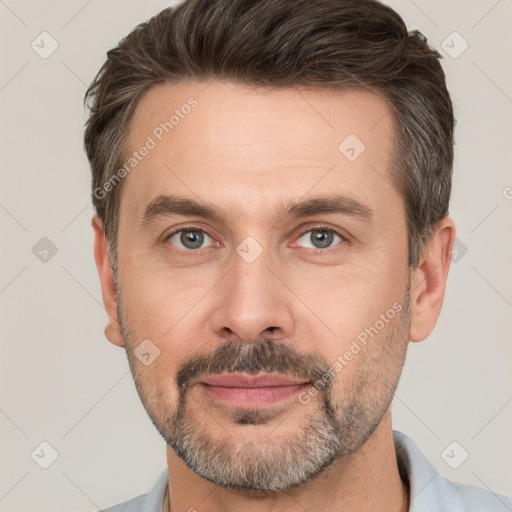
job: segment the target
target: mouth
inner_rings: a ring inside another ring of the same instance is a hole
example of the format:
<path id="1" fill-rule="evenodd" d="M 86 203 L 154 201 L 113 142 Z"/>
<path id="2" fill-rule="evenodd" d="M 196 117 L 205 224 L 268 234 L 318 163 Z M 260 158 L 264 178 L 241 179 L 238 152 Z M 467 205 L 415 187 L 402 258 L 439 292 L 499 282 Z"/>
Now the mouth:
<path id="1" fill-rule="evenodd" d="M 255 409 L 264 408 L 294 396 L 309 386 L 309 381 L 291 379 L 284 376 L 272 374 L 263 374 L 255 376 L 239 373 L 232 373 L 204 377 L 199 382 L 202 391 L 212 398 L 239 407 Z"/>

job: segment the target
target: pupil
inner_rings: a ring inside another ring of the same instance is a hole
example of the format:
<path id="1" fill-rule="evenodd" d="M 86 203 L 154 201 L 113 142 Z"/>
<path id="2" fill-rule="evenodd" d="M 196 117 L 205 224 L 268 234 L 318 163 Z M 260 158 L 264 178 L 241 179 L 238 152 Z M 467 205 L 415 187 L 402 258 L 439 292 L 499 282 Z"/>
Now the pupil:
<path id="1" fill-rule="evenodd" d="M 312 232 L 311 238 L 312 244 L 319 248 L 323 248 L 328 247 L 332 243 L 333 235 L 331 232 L 324 230 L 317 230 Z"/>
<path id="2" fill-rule="evenodd" d="M 190 248 L 197 248 L 201 246 L 204 238 L 201 232 L 197 231 L 184 231 L 181 235 L 181 241 L 185 247 Z"/>

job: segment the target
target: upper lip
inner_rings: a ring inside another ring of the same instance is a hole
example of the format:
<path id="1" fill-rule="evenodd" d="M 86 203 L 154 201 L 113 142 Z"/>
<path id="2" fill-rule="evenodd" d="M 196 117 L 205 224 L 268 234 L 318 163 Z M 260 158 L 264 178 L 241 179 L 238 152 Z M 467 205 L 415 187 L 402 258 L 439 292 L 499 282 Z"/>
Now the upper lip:
<path id="1" fill-rule="evenodd" d="M 257 387 L 286 386 L 304 384 L 308 382 L 303 380 L 295 380 L 284 376 L 273 374 L 263 374 L 255 376 L 238 373 L 232 373 L 228 374 L 223 374 L 204 377 L 200 379 L 201 383 L 214 386 L 233 387 L 248 387 L 246 388 Z"/>

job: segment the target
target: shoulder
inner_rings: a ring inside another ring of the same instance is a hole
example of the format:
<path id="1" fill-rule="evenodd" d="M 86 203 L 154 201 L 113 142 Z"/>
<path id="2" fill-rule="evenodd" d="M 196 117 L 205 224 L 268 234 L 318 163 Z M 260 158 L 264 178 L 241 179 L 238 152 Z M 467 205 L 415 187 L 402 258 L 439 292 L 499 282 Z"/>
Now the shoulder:
<path id="1" fill-rule="evenodd" d="M 166 468 L 158 478 L 152 489 L 147 494 L 143 494 L 124 502 L 100 511 L 101 512 L 162 512 L 163 508 L 164 498 L 168 483 L 168 472 Z"/>
<path id="2" fill-rule="evenodd" d="M 487 512 L 508 512 L 512 511 L 512 498 L 495 493 L 489 490 L 482 489 L 474 486 L 453 482 L 447 479 L 438 476 L 439 481 L 438 484 L 442 492 L 447 508 L 454 511 Z"/>
<path id="3" fill-rule="evenodd" d="M 409 482 L 411 502 L 409 512 L 498 512 L 512 512 L 512 499 L 495 493 L 490 490 L 481 489 L 474 486 L 453 482 L 441 476 L 410 438 L 397 431 L 393 431 L 393 437 L 398 465 L 402 478 Z"/>
<path id="4" fill-rule="evenodd" d="M 132 499 L 100 511 L 101 512 L 129 512 L 144 511 L 143 507 L 147 497 L 147 493 L 136 497 Z"/>

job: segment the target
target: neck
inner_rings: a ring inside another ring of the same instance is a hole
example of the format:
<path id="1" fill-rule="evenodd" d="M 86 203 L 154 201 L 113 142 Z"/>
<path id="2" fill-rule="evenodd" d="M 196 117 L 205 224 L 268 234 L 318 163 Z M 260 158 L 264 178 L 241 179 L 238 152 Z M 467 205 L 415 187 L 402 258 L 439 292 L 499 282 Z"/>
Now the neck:
<path id="1" fill-rule="evenodd" d="M 174 512 L 180 510 L 207 510 L 211 512 L 233 512 L 241 510 L 249 512 L 268 512 L 277 510 L 287 512 L 310 510 L 356 512 L 394 511 L 407 512 L 409 508 L 408 486 L 400 479 L 392 436 L 390 411 L 388 411 L 372 436 L 357 452 L 334 462 L 315 479 L 285 493 L 266 496 L 253 496 L 219 487 L 201 478 L 190 470 L 169 446 L 167 446 L 167 458 L 169 474 L 169 485 L 164 512 Z"/>

